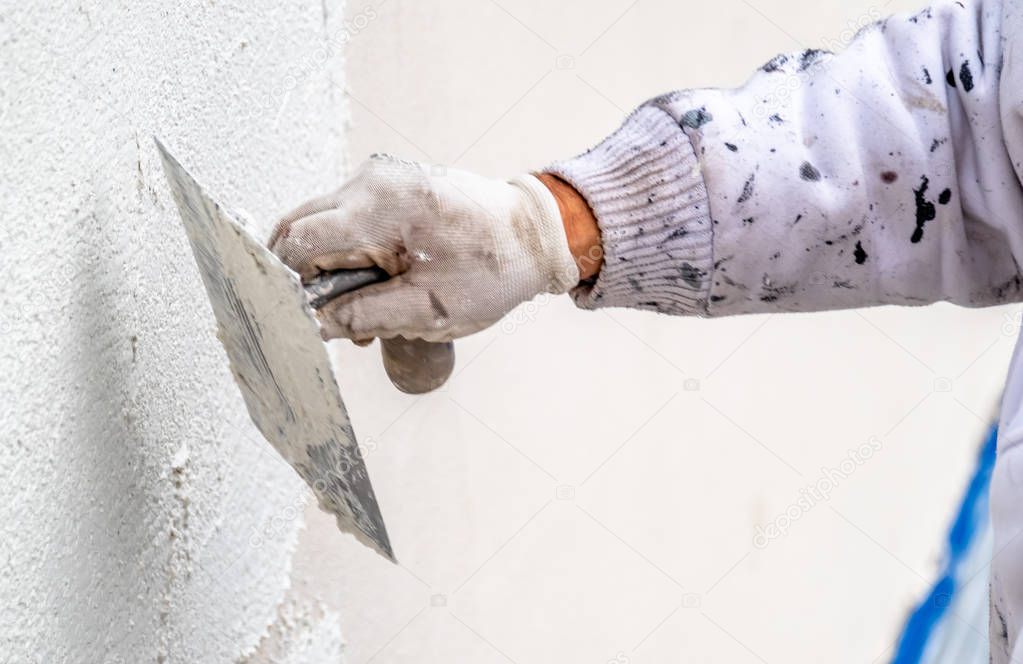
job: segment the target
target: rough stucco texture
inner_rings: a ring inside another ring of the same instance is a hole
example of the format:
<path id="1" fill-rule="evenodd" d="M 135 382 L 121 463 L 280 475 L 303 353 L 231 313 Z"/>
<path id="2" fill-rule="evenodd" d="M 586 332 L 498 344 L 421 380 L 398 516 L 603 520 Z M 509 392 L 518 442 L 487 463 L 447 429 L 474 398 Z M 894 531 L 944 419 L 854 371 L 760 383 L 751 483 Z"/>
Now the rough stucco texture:
<path id="1" fill-rule="evenodd" d="M 337 184 L 341 170 L 340 58 L 331 25 L 341 26 L 340 6 L 295 0 L 241 0 L 116 3 L 87 1 L 64 3 L 8 3 L 0 12 L 0 262 L 0 395 L 3 441 L 0 447 L 0 661 L 39 662 L 232 661 L 251 654 L 277 618 L 307 490 L 251 426 L 214 333 L 213 320 L 150 136 L 158 133 L 212 190 L 265 224 L 298 200 Z"/>

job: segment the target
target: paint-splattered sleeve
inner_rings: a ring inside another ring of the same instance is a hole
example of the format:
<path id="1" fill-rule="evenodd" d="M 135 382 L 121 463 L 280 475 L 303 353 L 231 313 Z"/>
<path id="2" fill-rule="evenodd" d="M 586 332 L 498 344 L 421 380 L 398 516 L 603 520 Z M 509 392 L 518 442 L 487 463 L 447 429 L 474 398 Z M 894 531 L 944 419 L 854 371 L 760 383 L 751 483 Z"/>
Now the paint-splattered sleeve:
<path id="1" fill-rule="evenodd" d="M 625 306 L 679 314 L 716 315 L 771 311 L 807 311 L 881 304 L 920 304 L 946 300 L 973 307 L 1023 299 L 1023 190 L 1019 176 L 1023 137 L 1020 100 L 1023 88 L 1023 33 L 1002 32 L 1003 21 L 1018 21 L 1018 2 L 947 2 L 911 15 L 898 15 L 864 29 L 841 55 L 812 50 L 779 56 L 762 66 L 741 89 L 682 91 L 651 100 L 635 111 L 617 132 L 585 154 L 549 168 L 574 185 L 591 204 L 601 229 L 606 260 L 599 276 L 573 291 L 580 307 Z"/>

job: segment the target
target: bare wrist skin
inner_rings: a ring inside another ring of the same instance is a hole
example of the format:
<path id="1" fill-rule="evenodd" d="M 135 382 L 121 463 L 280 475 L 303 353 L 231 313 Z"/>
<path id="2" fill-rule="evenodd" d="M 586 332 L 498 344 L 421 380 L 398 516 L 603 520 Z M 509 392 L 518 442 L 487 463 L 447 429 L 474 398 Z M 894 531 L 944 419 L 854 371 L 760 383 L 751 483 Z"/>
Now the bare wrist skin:
<path id="1" fill-rule="evenodd" d="M 580 281 L 590 279 L 599 273 L 603 259 L 600 231 L 595 217 L 587 202 L 569 183 L 550 173 L 540 173 L 535 176 L 549 189 L 556 199 L 563 222 L 570 251 L 580 272 Z"/>

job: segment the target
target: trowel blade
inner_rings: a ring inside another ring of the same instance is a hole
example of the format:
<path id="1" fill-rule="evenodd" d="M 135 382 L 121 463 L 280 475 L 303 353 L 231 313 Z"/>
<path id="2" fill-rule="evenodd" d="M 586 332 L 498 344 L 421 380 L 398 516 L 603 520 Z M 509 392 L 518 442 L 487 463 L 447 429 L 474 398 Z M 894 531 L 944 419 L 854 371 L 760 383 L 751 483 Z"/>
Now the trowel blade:
<path id="1" fill-rule="evenodd" d="M 218 333 L 251 419 L 267 440 L 311 487 L 322 509 L 335 515 L 338 527 L 391 560 L 395 560 L 379 507 L 312 310 L 298 275 L 282 263 L 244 228 L 237 214 L 215 202 L 157 139 L 165 173 L 181 216 L 218 325 Z"/>

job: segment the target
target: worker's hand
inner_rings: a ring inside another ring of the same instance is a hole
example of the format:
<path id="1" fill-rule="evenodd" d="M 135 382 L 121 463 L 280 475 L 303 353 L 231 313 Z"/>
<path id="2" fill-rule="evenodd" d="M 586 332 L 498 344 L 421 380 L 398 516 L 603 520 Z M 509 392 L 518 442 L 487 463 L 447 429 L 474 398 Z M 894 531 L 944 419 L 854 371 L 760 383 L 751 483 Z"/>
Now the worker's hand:
<path id="1" fill-rule="evenodd" d="M 325 338 L 344 337 L 358 341 L 398 336 L 441 342 L 476 332 L 494 323 L 515 306 L 541 293 L 563 293 L 579 282 L 579 272 L 568 245 L 557 202 L 548 187 L 529 174 L 506 181 L 486 178 L 462 171 L 429 166 L 376 154 L 361 166 L 353 177 L 334 193 L 308 202 L 278 222 L 269 244 L 274 252 L 306 281 L 323 271 L 380 266 L 393 278 L 338 297 L 318 310 Z"/>

